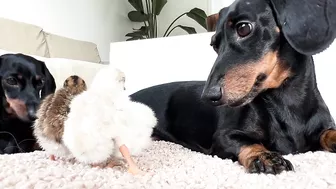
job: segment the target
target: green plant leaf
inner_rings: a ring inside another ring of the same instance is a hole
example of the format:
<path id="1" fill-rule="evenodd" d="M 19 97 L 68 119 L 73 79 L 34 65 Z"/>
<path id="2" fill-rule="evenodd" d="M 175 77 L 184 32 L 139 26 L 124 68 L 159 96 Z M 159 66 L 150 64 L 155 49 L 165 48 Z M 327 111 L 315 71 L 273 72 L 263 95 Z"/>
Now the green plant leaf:
<path id="1" fill-rule="evenodd" d="M 160 14 L 163 8 L 166 4 L 168 1 L 166 0 L 152 0 L 152 4 L 154 7 L 155 14 L 158 15 Z"/>
<path id="2" fill-rule="evenodd" d="M 124 36 L 131 37 L 142 37 L 147 35 L 148 34 L 144 31 L 139 30 L 129 33 L 128 33 Z"/>
<path id="3" fill-rule="evenodd" d="M 179 25 L 175 27 L 179 27 L 187 32 L 189 33 L 187 34 L 193 34 L 197 33 L 195 29 L 196 28 L 185 26 Z"/>
<path id="4" fill-rule="evenodd" d="M 145 39 L 144 37 L 133 37 L 126 39 L 126 41 L 138 40 Z"/>
<path id="5" fill-rule="evenodd" d="M 198 23 L 204 28 L 207 29 L 206 22 L 207 15 L 206 14 L 204 11 L 198 8 L 194 8 L 188 12 L 187 15 L 189 17 L 194 20 Z"/>
<path id="6" fill-rule="evenodd" d="M 143 32 L 145 33 L 148 33 L 149 28 L 147 27 L 149 26 L 143 26 L 138 30 Z"/>
<path id="7" fill-rule="evenodd" d="M 132 11 L 128 13 L 128 17 L 131 21 L 136 22 L 143 22 L 148 20 L 148 15 L 142 12 L 138 11 Z"/>
<path id="8" fill-rule="evenodd" d="M 137 11 L 144 12 L 143 5 L 143 4 L 142 0 L 128 0 L 128 1 Z"/>

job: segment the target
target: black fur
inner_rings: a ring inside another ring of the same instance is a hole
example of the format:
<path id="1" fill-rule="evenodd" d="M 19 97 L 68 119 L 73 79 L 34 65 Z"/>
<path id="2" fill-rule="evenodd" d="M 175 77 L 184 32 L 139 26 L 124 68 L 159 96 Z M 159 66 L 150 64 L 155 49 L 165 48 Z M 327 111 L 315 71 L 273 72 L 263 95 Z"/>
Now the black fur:
<path id="1" fill-rule="evenodd" d="M 279 26 L 290 45 L 297 51 L 306 55 L 313 55 L 321 52 L 329 46 L 333 42 L 336 35 L 336 1 L 334 0 L 270 0 L 273 9 Z"/>
<path id="2" fill-rule="evenodd" d="M 153 133 L 153 137 L 162 140 L 173 142 L 206 154 L 216 155 L 224 159 L 228 158 L 237 161 L 243 147 L 256 144 L 262 145 L 269 151 L 262 154 L 251 163 L 251 167 L 246 167 L 249 172 L 279 173 L 284 170 L 293 170 L 291 163 L 280 155 L 302 153 L 309 151 L 323 150 L 320 141 L 321 134 L 328 129 L 335 129 L 335 124 L 324 101 L 321 96 L 317 86 L 313 58 L 309 54 L 323 51 L 335 38 L 335 27 L 327 24 L 325 18 L 320 15 L 325 11 L 311 4 L 319 1 L 312 1 L 305 6 L 301 0 L 299 4 L 293 2 L 257 0 L 252 1 L 244 0 L 237 0 L 230 6 L 223 9 L 220 14 L 215 35 L 211 38 L 211 44 L 219 55 L 206 81 L 185 81 L 169 83 L 146 88 L 131 95 L 132 99 L 146 104 L 152 108 L 158 117 L 159 122 Z M 260 89 L 270 76 L 265 73 L 259 74 L 251 91 L 243 98 L 235 98 L 223 99 L 223 95 L 230 93 L 231 89 L 222 88 L 227 84 L 221 79 L 233 68 L 254 62 L 258 62 L 268 52 L 277 52 L 278 63 L 288 69 L 291 74 L 278 87 Z M 242 38 L 237 37 L 235 25 L 241 21 L 252 23 L 254 29 L 249 36 Z M 291 27 L 277 24 L 287 15 L 292 15 L 288 21 Z M 311 27 L 307 29 L 305 25 L 311 14 L 320 17 L 314 17 Z M 329 11 L 328 15 L 335 21 L 335 14 Z M 260 158 L 264 158 L 270 164 L 263 164 Z M 285 2 L 286 11 L 279 5 Z M 336 4 L 328 1 L 332 6 Z M 330 32 L 325 35 L 326 29 Z M 297 14 L 302 14 L 298 18 Z M 280 32 L 275 29 L 279 28 Z"/>
<path id="3" fill-rule="evenodd" d="M 36 142 L 32 134 L 32 124 L 36 117 L 36 112 L 40 103 L 41 99 L 55 91 L 56 85 L 53 76 L 51 75 L 44 62 L 35 59 L 35 58 L 22 54 L 7 54 L 0 56 L 0 75 L 1 85 L 0 94 L 1 98 L 0 117 L 0 154 L 9 154 L 21 152 L 30 152 L 34 150 L 34 146 Z M 23 103 L 22 108 L 24 112 L 19 116 L 15 113 L 8 113 L 8 98 Z"/>

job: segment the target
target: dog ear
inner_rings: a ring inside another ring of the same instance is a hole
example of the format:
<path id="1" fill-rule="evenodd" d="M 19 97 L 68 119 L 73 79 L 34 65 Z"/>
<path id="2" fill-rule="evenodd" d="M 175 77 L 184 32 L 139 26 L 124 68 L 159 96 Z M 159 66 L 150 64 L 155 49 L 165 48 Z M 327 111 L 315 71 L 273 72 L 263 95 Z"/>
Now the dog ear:
<path id="1" fill-rule="evenodd" d="M 213 14 L 209 16 L 206 18 L 207 30 L 208 32 L 212 32 L 216 30 L 216 25 L 219 18 L 219 13 L 215 13 L 217 14 Z"/>
<path id="2" fill-rule="evenodd" d="M 5 70 L 3 66 L 6 58 L 8 56 L 12 54 L 4 54 L 0 56 L 0 80 L 4 71 L 8 71 L 6 70 Z"/>
<path id="3" fill-rule="evenodd" d="M 270 0 L 272 8 L 279 26 L 285 37 L 291 46 L 298 52 L 310 56 L 321 52 L 329 47 L 336 37 L 336 0 Z"/>
<path id="4" fill-rule="evenodd" d="M 229 7 L 224 7 L 223 10 L 222 8 L 218 14 L 211 15 L 210 17 L 212 17 L 212 21 L 210 21 L 209 24 L 211 23 L 210 27 L 214 27 L 215 34 L 211 37 L 211 42 L 210 44 L 217 53 L 218 51 L 218 50 L 221 38 L 222 33 L 224 29 L 224 23 L 226 20 L 227 15 L 228 13 Z"/>
<path id="5" fill-rule="evenodd" d="M 4 96 L 4 92 L 2 87 L 2 83 L 1 82 L 2 82 L 3 68 L 3 56 L 5 55 L 1 55 L 0 57 L 0 97 Z M 0 99 L 0 103 L 1 101 L 3 99 Z"/>
<path id="6" fill-rule="evenodd" d="M 45 83 L 41 91 L 41 97 L 42 99 L 48 95 L 55 92 L 56 86 L 56 84 L 54 78 L 50 72 L 49 71 L 47 67 L 43 61 L 42 64 L 42 68 L 44 72 L 45 78 Z"/>

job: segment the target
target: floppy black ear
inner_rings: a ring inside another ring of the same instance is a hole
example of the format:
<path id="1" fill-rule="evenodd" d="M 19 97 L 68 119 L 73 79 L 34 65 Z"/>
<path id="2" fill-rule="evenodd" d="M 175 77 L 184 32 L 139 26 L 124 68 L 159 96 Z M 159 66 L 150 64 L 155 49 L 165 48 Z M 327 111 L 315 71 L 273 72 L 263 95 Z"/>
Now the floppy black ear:
<path id="1" fill-rule="evenodd" d="M 44 62 L 42 62 L 42 65 L 45 77 L 45 83 L 43 89 L 42 87 L 41 96 L 42 99 L 48 95 L 55 92 L 56 86 L 56 84 L 54 78 L 50 72 L 49 71 Z"/>
<path id="2" fill-rule="evenodd" d="M 3 62 L 3 55 L 1 55 L 0 58 L 0 97 L 4 95 L 4 93 L 2 87 L 1 81 L 2 79 L 2 73 L 3 75 L 2 71 L 3 72 L 2 68 Z"/>
<path id="3" fill-rule="evenodd" d="M 285 37 L 291 46 L 300 53 L 307 55 L 313 55 L 321 52 L 330 46 L 336 37 L 336 0 L 270 0 L 272 8 L 279 26 Z"/>

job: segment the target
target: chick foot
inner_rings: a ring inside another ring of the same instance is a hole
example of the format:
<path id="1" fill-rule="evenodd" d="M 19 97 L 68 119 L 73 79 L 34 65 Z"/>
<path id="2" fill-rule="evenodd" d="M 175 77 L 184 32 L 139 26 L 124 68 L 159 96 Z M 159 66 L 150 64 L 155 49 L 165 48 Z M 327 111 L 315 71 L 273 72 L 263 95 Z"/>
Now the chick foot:
<path id="1" fill-rule="evenodd" d="M 116 166 L 120 166 L 123 165 L 119 162 L 115 160 L 109 160 L 109 161 L 101 163 L 97 163 L 91 164 L 91 167 L 106 168 L 112 168 Z"/>
<path id="2" fill-rule="evenodd" d="M 125 159 L 129 167 L 128 170 L 128 172 L 134 175 L 140 174 L 144 174 L 144 172 L 140 170 L 136 164 L 133 160 L 127 147 L 125 146 L 127 145 L 121 145 L 119 148 L 119 150 Z"/>
<path id="3" fill-rule="evenodd" d="M 115 160 L 111 160 L 107 163 L 106 167 L 112 168 L 116 166 L 120 166 L 123 165 L 119 162 Z"/>
<path id="4" fill-rule="evenodd" d="M 105 168 L 106 167 L 106 163 L 95 163 L 90 165 L 92 166 L 90 167 L 97 168 L 95 167 L 100 168 Z"/>

